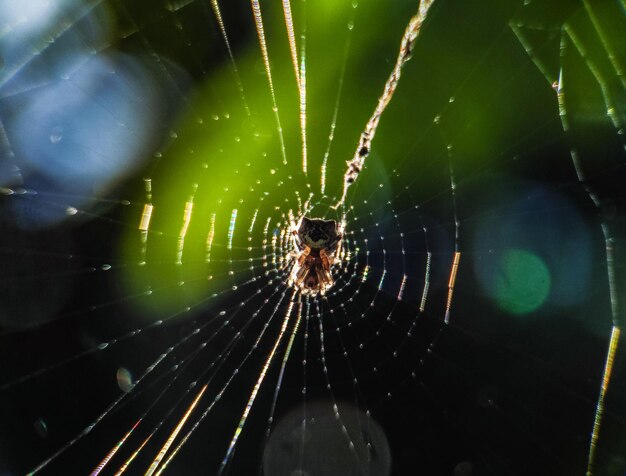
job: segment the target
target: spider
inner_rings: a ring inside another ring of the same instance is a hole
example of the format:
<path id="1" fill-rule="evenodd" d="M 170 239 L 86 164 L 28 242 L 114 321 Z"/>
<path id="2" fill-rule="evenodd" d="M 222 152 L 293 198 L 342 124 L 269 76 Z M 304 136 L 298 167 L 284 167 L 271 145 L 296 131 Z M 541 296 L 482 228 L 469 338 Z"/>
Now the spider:
<path id="1" fill-rule="evenodd" d="M 288 263 L 293 262 L 287 283 L 304 294 L 310 295 L 325 294 L 334 282 L 331 272 L 331 267 L 340 260 L 341 248 L 341 241 L 343 237 L 343 221 L 338 225 L 335 220 L 327 220 L 303 216 L 297 226 L 293 220 L 290 221 L 290 233 L 294 249 L 289 252 Z"/>

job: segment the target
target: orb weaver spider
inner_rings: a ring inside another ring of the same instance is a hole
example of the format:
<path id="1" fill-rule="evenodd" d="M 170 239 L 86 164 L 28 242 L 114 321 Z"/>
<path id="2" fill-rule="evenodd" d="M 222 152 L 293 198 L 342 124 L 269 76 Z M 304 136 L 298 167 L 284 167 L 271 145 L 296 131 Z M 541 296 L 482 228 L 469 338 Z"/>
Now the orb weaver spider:
<path id="1" fill-rule="evenodd" d="M 314 296 L 318 294 L 324 295 L 334 282 L 331 270 L 333 265 L 340 261 L 341 249 L 341 242 L 343 237 L 344 225 L 343 221 L 338 224 L 336 220 L 327 220 L 302 216 L 298 224 L 290 219 L 290 233 L 293 249 L 288 255 L 288 264 L 292 266 L 289 274 L 288 285 L 298 290 L 303 294 Z"/>

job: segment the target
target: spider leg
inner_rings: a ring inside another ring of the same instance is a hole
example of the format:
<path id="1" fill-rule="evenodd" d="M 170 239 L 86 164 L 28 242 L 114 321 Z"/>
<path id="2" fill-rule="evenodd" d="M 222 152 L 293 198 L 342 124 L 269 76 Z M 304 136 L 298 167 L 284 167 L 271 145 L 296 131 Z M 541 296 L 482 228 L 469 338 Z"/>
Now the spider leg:
<path id="1" fill-rule="evenodd" d="M 298 262 L 299 266 L 302 266 L 309 255 L 311 251 L 311 249 L 308 245 L 304 245 L 304 249 L 303 250 L 298 257 Z"/>
<path id="2" fill-rule="evenodd" d="M 328 272 L 330 271 L 331 261 L 331 259 L 327 253 L 326 250 L 322 249 L 321 251 L 320 249 L 320 257 L 323 269 Z"/>

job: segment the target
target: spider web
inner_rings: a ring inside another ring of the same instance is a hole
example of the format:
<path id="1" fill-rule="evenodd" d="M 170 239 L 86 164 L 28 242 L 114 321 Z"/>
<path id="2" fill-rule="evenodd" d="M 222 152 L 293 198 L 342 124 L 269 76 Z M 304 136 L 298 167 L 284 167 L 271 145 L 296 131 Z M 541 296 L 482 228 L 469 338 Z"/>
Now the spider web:
<path id="1" fill-rule="evenodd" d="M 623 313 L 618 304 L 624 290 L 622 257 L 625 95 L 624 4 L 620 2 L 463 2 L 435 1 L 392 98 L 381 118 L 365 167 L 349 190 L 344 209 L 332 208 L 340 196 L 344 172 L 396 60 L 400 40 L 418 2 L 291 2 L 291 20 L 285 21 L 283 4 L 261 3 L 263 41 L 249 3 L 203 1 L 72 1 L 59 6 L 33 0 L 27 7 L 2 6 L 0 91 L 2 316 L 0 470 L 5 474 L 118 474 L 328 474 L 624 474 L 626 454 L 624 364 L 617 346 Z M 290 220 L 302 216 L 346 220 L 341 260 L 333 269 L 335 283 L 325 297 L 303 297 L 287 286 Z"/>

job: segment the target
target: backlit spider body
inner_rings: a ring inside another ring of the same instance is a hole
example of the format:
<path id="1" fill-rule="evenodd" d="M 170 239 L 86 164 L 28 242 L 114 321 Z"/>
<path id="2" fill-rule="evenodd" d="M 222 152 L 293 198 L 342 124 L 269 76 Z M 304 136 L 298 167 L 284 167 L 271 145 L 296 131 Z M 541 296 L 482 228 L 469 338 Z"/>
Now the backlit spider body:
<path id="1" fill-rule="evenodd" d="M 324 294 L 334 283 L 331 271 L 331 267 L 338 261 L 341 250 L 341 245 L 343 225 L 338 226 L 336 220 L 311 219 L 303 216 L 298 225 L 291 223 L 291 234 L 294 250 L 289 253 L 290 263 L 293 262 L 288 281 L 289 285 L 298 289 L 304 294 L 315 295 L 319 293 Z"/>

